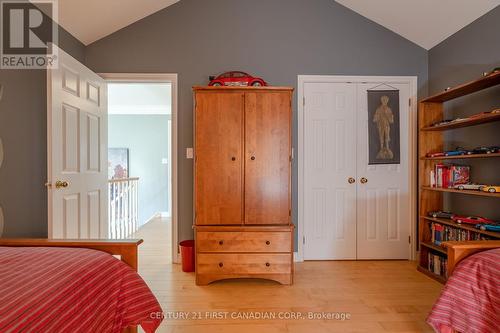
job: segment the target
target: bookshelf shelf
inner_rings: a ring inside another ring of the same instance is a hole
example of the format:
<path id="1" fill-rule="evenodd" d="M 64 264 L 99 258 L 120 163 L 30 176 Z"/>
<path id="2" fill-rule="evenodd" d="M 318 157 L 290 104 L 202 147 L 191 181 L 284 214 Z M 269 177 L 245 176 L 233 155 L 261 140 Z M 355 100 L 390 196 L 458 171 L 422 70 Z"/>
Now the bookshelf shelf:
<path id="1" fill-rule="evenodd" d="M 486 114 L 454 122 L 436 126 L 428 126 L 421 129 L 421 131 L 442 131 L 460 128 L 468 127 L 491 122 L 500 121 L 500 113 L 489 113 L 491 114 Z"/>
<path id="2" fill-rule="evenodd" d="M 467 155 L 451 156 L 431 157 L 422 157 L 419 159 L 424 160 L 455 160 L 468 159 L 487 158 L 491 158 L 500 157 L 500 153 L 492 153 L 488 154 L 477 154 Z"/>
<path id="3" fill-rule="evenodd" d="M 420 265 L 418 265 L 417 268 L 417 270 L 434 279 L 443 284 L 446 282 L 446 278 L 442 276 L 436 274 L 430 271 L 426 268 Z"/>
<path id="4" fill-rule="evenodd" d="M 487 75 L 421 100 L 419 104 L 418 118 L 419 128 L 418 134 L 419 159 L 418 177 L 419 181 L 419 228 L 418 232 L 419 238 L 419 271 L 440 282 L 444 283 L 446 278 L 427 269 L 428 265 L 429 255 L 439 256 L 446 261 L 446 250 L 436 245 L 431 241 L 432 235 L 429 225 L 433 222 L 463 230 L 474 232 L 488 238 L 500 239 L 500 233 L 479 230 L 470 225 L 458 224 L 450 220 L 427 217 L 429 211 L 444 210 L 444 199 L 451 193 L 480 198 L 500 198 L 500 193 L 493 193 L 478 191 L 429 187 L 429 177 L 431 173 L 441 161 L 465 160 L 489 161 L 493 158 L 500 158 L 500 153 L 454 156 L 426 157 L 426 153 L 444 151 L 444 147 L 450 145 L 449 138 L 445 134 L 447 130 L 468 127 L 477 130 L 480 136 L 479 127 L 472 126 L 488 123 L 500 122 L 500 113 L 494 112 L 480 114 L 463 120 L 437 126 L 431 126 L 444 119 L 444 106 L 445 102 L 477 92 L 500 84 L 500 71 L 496 71 Z M 490 144 L 499 144 L 495 142 Z"/>
<path id="5" fill-rule="evenodd" d="M 453 99 L 471 94 L 475 92 L 489 88 L 500 84 L 500 71 L 497 71 L 473 81 L 463 84 L 445 91 L 426 98 L 421 101 L 427 103 L 442 103 Z"/>
<path id="6" fill-rule="evenodd" d="M 426 186 L 422 186 L 423 191 L 424 190 L 440 192 L 455 193 L 457 193 L 467 195 L 483 196 L 487 197 L 491 197 L 500 198 L 500 193 L 493 193 L 480 191 L 468 190 L 461 190 L 446 188 L 441 188 Z"/>
<path id="7" fill-rule="evenodd" d="M 434 243 L 426 242 L 421 242 L 421 245 L 430 249 L 432 249 L 439 252 L 443 253 L 445 256 L 447 253 L 447 252 L 445 248 L 441 246 L 433 244 Z"/>
<path id="8" fill-rule="evenodd" d="M 435 218 L 424 216 L 420 218 L 428 222 L 432 222 L 450 226 L 454 227 L 459 229 L 472 231 L 483 235 L 491 237 L 500 239 L 500 232 L 485 231 L 478 229 L 477 230 L 474 226 L 470 226 L 465 224 L 459 224 L 455 222 L 452 220 L 440 218 Z"/>

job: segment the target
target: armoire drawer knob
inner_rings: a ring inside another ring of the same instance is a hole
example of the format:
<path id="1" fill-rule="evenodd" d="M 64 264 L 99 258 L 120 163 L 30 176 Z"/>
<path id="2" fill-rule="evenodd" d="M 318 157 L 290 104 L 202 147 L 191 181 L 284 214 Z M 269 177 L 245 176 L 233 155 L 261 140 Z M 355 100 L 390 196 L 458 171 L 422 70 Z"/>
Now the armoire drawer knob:
<path id="1" fill-rule="evenodd" d="M 270 241 L 266 241 L 266 245 L 270 245 L 271 242 Z"/>
<path id="2" fill-rule="evenodd" d="M 222 268 L 223 267 L 223 263 L 221 262 L 217 265 Z"/>
<path id="3" fill-rule="evenodd" d="M 236 161 L 236 157 L 232 157 L 231 159 L 232 161 Z"/>
<path id="4" fill-rule="evenodd" d="M 223 245 L 224 243 L 223 239 L 222 241 L 221 239 L 219 242 L 219 245 Z"/>
<path id="5" fill-rule="evenodd" d="M 255 160 L 255 156 L 251 156 L 251 160 Z"/>
<path id="6" fill-rule="evenodd" d="M 270 263 L 266 263 L 266 265 L 265 263 L 266 267 L 270 267 Z"/>

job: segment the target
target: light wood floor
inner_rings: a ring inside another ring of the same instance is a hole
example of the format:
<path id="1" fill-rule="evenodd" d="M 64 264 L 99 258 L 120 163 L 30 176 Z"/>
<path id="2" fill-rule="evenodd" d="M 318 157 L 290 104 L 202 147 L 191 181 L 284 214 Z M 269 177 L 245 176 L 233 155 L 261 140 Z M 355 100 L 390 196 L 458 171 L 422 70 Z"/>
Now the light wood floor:
<path id="1" fill-rule="evenodd" d="M 424 321 L 439 293 L 442 285 L 417 272 L 415 263 L 402 261 L 343 261 L 305 262 L 296 264 L 295 284 L 290 287 L 268 281 L 242 280 L 224 281 L 201 287 L 195 285 L 193 273 L 183 273 L 179 265 L 170 265 L 170 221 L 157 219 L 142 227 L 135 236 L 144 239 L 139 256 L 139 272 L 154 292 L 166 314 L 174 312 L 189 312 L 190 320 L 165 319 L 158 332 L 244 333 L 249 332 L 265 333 L 272 332 L 282 333 L 362 332 L 433 332 Z M 346 321 L 297 319 L 293 320 L 240 320 L 230 319 L 239 312 L 270 312 L 276 314 L 287 312 L 339 312 L 350 313 L 351 319 Z M 215 311 L 229 312 L 228 319 L 208 319 L 207 314 Z M 201 312 L 202 319 L 193 319 L 193 313 Z"/>

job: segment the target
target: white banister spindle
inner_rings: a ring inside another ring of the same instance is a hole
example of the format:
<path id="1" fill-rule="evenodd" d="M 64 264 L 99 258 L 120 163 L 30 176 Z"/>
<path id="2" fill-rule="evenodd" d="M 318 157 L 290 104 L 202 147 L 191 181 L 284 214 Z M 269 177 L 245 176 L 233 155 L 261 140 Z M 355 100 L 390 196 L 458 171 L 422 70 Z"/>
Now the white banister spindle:
<path id="1" fill-rule="evenodd" d="M 109 180 L 108 188 L 109 208 L 109 234 L 111 239 L 122 239 L 130 237 L 137 230 L 138 210 L 138 184 L 139 178 L 127 178 L 125 179 L 117 179 Z"/>

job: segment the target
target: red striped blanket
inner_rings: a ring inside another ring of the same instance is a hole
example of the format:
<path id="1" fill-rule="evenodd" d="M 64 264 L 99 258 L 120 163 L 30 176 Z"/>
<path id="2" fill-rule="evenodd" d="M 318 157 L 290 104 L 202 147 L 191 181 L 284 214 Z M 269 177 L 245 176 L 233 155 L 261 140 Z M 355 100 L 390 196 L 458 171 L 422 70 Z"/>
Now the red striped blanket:
<path id="1" fill-rule="evenodd" d="M 500 333 L 500 248 L 475 254 L 460 262 L 447 282 L 440 296 L 427 319 L 427 323 L 431 325 L 436 332 L 451 332 L 452 329 L 464 333 Z"/>
<path id="2" fill-rule="evenodd" d="M 161 309 L 156 299 L 146 284 L 134 270 L 119 260 L 104 252 L 87 249 L 72 248 L 0 247 L 0 333 L 13 332 L 100 332 L 121 333 L 126 326 L 141 325 L 146 332 L 154 332 L 161 322 L 156 313 L 161 313 Z"/>

